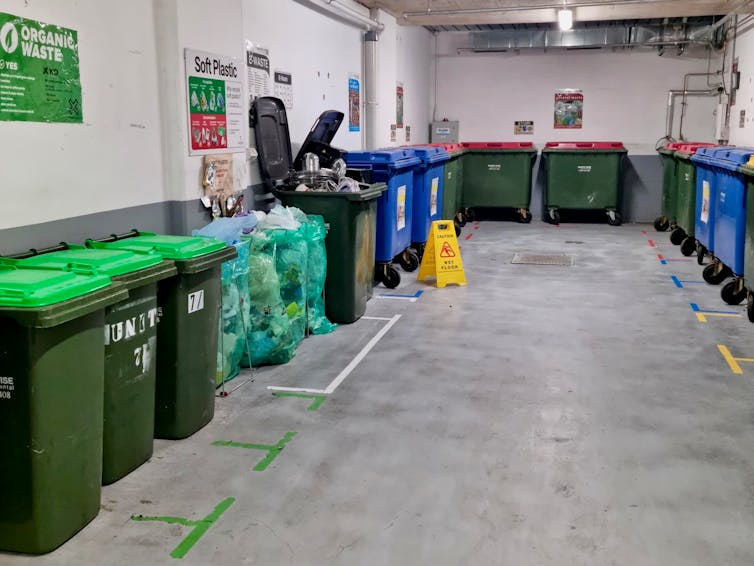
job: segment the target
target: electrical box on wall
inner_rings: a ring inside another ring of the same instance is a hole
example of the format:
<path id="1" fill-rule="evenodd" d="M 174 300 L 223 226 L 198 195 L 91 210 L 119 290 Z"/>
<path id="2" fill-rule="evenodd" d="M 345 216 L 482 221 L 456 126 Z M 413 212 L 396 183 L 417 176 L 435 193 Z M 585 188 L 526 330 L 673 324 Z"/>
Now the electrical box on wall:
<path id="1" fill-rule="evenodd" d="M 430 138 L 431 143 L 454 143 L 459 141 L 459 121 L 439 121 L 431 123 Z"/>

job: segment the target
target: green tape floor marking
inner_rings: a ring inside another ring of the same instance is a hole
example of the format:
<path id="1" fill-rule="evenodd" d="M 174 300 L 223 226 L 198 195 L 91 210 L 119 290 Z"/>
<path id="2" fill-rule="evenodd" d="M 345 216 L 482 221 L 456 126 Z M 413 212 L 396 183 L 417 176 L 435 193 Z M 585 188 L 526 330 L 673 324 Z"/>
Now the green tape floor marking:
<path id="1" fill-rule="evenodd" d="M 216 441 L 211 444 L 215 446 L 222 446 L 249 449 L 266 451 L 269 453 L 253 467 L 253 471 L 264 471 L 282 451 L 289 442 L 296 436 L 297 432 L 287 432 L 284 437 L 274 445 L 234 442 L 236 441 Z"/>
<path id="2" fill-rule="evenodd" d="M 199 520 L 189 520 L 181 517 L 159 516 L 151 516 L 135 515 L 130 518 L 135 521 L 154 521 L 193 527 L 192 531 L 182 540 L 170 554 L 171 558 L 182 559 L 229 507 L 235 502 L 235 498 L 229 497 L 218 504 L 212 512 L 203 519 Z"/>
<path id="3" fill-rule="evenodd" d="M 293 397 L 300 398 L 313 399 L 313 402 L 309 405 L 308 410 L 311 411 L 316 411 L 324 402 L 328 397 L 325 395 L 320 395 L 303 393 L 287 392 L 272 392 L 273 396 L 278 397 Z"/>

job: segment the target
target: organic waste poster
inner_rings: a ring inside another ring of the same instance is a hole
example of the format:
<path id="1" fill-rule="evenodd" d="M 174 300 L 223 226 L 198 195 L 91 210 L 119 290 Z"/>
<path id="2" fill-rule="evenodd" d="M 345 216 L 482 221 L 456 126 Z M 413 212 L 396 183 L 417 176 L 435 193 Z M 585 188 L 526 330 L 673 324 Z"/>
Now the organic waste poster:
<path id="1" fill-rule="evenodd" d="M 554 129 L 582 129 L 584 96 L 581 90 L 573 89 L 562 89 L 555 92 L 554 121 Z"/>
<path id="2" fill-rule="evenodd" d="M 348 80 L 349 119 L 349 132 L 360 132 L 360 76 L 357 74 L 350 74 Z"/>
<path id="3" fill-rule="evenodd" d="M 243 86 L 241 75 L 242 64 L 241 59 L 186 49 L 185 53 L 189 122 L 189 154 L 200 155 L 225 152 L 229 149 L 243 151 L 247 145 L 247 120 L 244 109 Z"/>
<path id="4" fill-rule="evenodd" d="M 56 122 L 69 123 L 81 123 L 83 119 L 77 31 L 5 13 L 0 13 L 0 121 Z"/>

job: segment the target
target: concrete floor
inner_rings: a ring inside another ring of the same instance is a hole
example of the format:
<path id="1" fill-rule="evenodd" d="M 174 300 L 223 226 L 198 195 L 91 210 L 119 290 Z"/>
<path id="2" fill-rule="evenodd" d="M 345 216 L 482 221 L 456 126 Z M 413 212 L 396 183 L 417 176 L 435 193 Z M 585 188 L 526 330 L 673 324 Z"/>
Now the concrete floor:
<path id="1" fill-rule="evenodd" d="M 368 316 L 400 319 L 318 410 L 310 412 L 308 399 L 271 397 L 267 385 L 324 388 L 387 322 L 369 319 L 304 342 L 292 364 L 255 371 L 254 380 L 219 401 L 214 422 L 190 439 L 178 442 L 158 441 L 153 460 L 103 493 L 102 513 L 69 543 L 43 558 L 0 555 L 0 565 L 155 565 L 176 563 L 170 554 L 193 528 L 176 524 L 131 521 L 134 514 L 202 519 L 229 496 L 236 499 L 179 563 L 183 564 L 504 565 L 752 565 L 754 557 L 754 364 L 741 362 L 743 374 L 734 374 L 717 348 L 726 344 L 733 356 L 754 357 L 754 328 L 744 317 L 711 317 L 701 324 L 689 306 L 743 313 L 720 302 L 719 288 L 690 282 L 679 288 L 670 278 L 702 280 L 696 262 L 658 262 L 658 253 L 675 260 L 682 257 L 674 246 L 650 247 L 648 240 L 669 241 L 646 226 L 564 225 L 559 228 L 536 222 L 531 225 L 485 222 L 464 231 L 474 237 L 461 241 L 469 286 L 440 289 L 419 285 L 408 275 L 397 293 L 425 292 L 416 302 L 376 298 L 369 303 Z M 290 432 L 298 433 L 265 471 L 252 471 L 264 455 L 262 451 L 211 445 L 216 440 L 274 444 Z M 513 253 L 520 250 L 573 253 L 575 267 L 510 265 Z"/>

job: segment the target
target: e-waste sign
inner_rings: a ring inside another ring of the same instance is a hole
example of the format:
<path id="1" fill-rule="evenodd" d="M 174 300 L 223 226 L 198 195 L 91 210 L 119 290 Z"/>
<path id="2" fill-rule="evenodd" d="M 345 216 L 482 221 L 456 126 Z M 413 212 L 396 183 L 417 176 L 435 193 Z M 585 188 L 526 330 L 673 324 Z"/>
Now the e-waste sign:
<path id="1" fill-rule="evenodd" d="M 83 122 L 81 85 L 79 66 L 78 37 L 77 31 L 0 12 L 0 121 L 58 122 L 79 123 Z"/>

